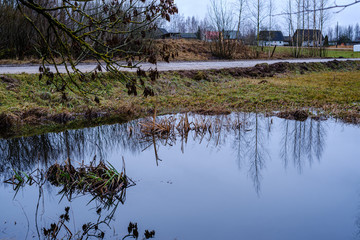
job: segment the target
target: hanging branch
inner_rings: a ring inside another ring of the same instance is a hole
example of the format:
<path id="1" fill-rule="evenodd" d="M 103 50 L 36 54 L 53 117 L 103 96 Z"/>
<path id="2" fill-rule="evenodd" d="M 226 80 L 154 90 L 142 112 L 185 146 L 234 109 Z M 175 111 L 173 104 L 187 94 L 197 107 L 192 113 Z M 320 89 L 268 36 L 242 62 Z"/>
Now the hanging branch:
<path id="1" fill-rule="evenodd" d="M 23 15 L 31 24 L 38 34 L 37 48 L 42 60 L 42 65 L 39 69 L 40 73 L 39 79 L 46 78 L 48 84 L 55 86 L 56 90 L 64 93 L 66 89 L 83 96 L 94 95 L 100 90 L 92 82 L 100 81 L 99 72 L 105 70 L 111 73 L 115 79 L 126 85 L 130 94 L 136 95 L 136 82 L 120 71 L 125 68 L 136 68 L 140 69 L 139 64 L 145 62 L 156 64 L 158 59 L 169 60 L 170 52 L 166 46 L 157 50 L 154 46 L 153 40 L 156 36 L 157 23 L 163 19 L 170 22 L 170 16 L 176 14 L 178 10 L 173 0 L 65 0 L 61 1 L 25 0 L 16 0 L 17 7 Z M 87 59 L 98 61 L 98 67 L 89 73 L 82 72 L 78 67 L 79 63 Z M 64 66 L 67 74 L 60 74 L 59 67 L 60 63 Z M 55 66 L 55 73 L 45 66 L 49 64 Z M 141 85 L 145 86 L 142 79 Z"/>

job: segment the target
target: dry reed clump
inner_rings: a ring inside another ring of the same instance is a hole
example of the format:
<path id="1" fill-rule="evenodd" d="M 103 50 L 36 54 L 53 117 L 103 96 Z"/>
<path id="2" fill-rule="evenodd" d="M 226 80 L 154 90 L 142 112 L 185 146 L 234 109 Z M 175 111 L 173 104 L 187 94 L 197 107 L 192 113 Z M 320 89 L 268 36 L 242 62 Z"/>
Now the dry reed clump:
<path id="1" fill-rule="evenodd" d="M 167 138 L 170 136 L 187 136 L 190 131 L 197 133 L 195 134 L 215 133 L 220 131 L 224 128 L 229 129 L 239 129 L 243 124 L 242 122 L 226 117 L 223 119 L 218 118 L 214 118 L 198 115 L 189 120 L 187 112 L 177 118 L 173 116 L 167 117 L 163 117 L 160 119 L 156 120 L 156 117 L 139 122 L 140 128 L 140 135 L 144 137 L 155 136 L 162 138 Z M 134 129 L 130 129 L 130 134 L 134 133 Z"/>
<path id="2" fill-rule="evenodd" d="M 93 163 L 87 166 L 83 164 L 79 167 L 75 169 L 71 164 L 69 159 L 65 165 L 53 164 L 46 172 L 46 179 L 54 186 L 63 187 L 62 193 L 70 197 L 74 193 L 89 193 L 103 200 L 107 200 L 111 201 L 115 198 L 123 202 L 125 195 L 124 190 L 129 187 L 134 185 L 134 182 L 125 175 L 125 167 L 120 174 L 110 163 L 108 167 L 105 163 L 101 162 L 97 165 Z"/>
<path id="3" fill-rule="evenodd" d="M 139 123 L 141 132 L 145 135 L 153 135 L 153 134 L 161 136 L 163 135 L 167 135 L 174 131 L 174 126 L 175 119 L 172 117 L 168 117 L 170 118 L 164 118 L 157 121 L 149 119 Z"/>
<path id="4" fill-rule="evenodd" d="M 187 112 L 186 114 L 182 116 L 178 119 L 172 116 L 168 117 L 164 117 L 160 119 L 157 120 L 156 115 L 155 113 L 153 119 L 145 119 L 144 121 L 140 122 L 139 122 L 141 134 L 145 136 L 150 136 L 155 135 L 161 137 L 167 137 L 170 135 L 174 135 L 177 133 L 175 132 L 182 133 L 189 132 L 192 128 L 190 125 L 194 123 L 189 123 L 188 117 Z"/>
<path id="5" fill-rule="evenodd" d="M 360 124 L 360 104 L 355 104 L 350 108 L 344 108 L 339 105 L 335 104 L 331 104 L 323 106 L 324 110 L 330 113 L 333 117 L 338 118 L 344 122 L 346 123 L 353 124 Z"/>
<path id="6" fill-rule="evenodd" d="M 22 187 L 26 185 L 31 185 L 35 183 L 41 187 L 48 181 L 53 185 L 57 187 L 62 187 L 62 190 L 58 193 L 62 194 L 71 200 L 73 195 L 90 193 L 94 198 L 92 199 L 98 199 L 108 206 L 114 203 L 115 199 L 123 203 L 125 200 L 125 189 L 136 184 L 125 174 L 125 166 L 120 173 L 110 164 L 106 164 L 101 161 L 96 166 L 95 159 L 88 165 L 82 164 L 77 168 L 73 167 L 69 158 L 63 166 L 57 163 L 51 166 L 45 171 L 38 169 L 29 174 L 14 170 L 14 176 L 3 182 L 13 185 L 14 189 L 16 192 Z M 123 159 L 123 166 L 125 165 Z"/>
<path id="7" fill-rule="evenodd" d="M 280 112 L 276 114 L 277 117 L 286 119 L 290 120 L 305 121 L 309 116 L 309 112 L 304 110 L 295 110 L 293 111 L 288 111 Z"/>

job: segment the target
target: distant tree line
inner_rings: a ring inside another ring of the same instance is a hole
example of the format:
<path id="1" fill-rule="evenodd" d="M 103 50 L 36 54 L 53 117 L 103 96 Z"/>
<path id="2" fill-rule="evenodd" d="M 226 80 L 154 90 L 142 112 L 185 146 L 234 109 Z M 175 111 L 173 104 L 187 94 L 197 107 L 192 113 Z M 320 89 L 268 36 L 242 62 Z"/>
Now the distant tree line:
<path id="1" fill-rule="evenodd" d="M 163 25 L 166 28 L 171 32 L 188 33 L 194 33 L 201 32 L 203 40 L 205 37 L 204 33 L 207 31 L 236 31 L 238 39 L 246 40 L 249 45 L 256 37 L 256 29 L 254 25 L 254 19 L 250 18 L 251 12 L 248 3 L 244 0 L 229 1 L 223 0 L 211 0 L 206 17 L 200 19 L 194 16 L 190 16 L 186 17 L 181 13 L 174 16 L 170 23 Z M 262 24 L 260 29 L 268 29 L 267 24 Z M 278 25 L 274 24 L 275 29 Z"/>
<path id="2" fill-rule="evenodd" d="M 360 42 L 360 26 L 358 22 L 354 25 L 342 26 L 338 24 L 334 26 L 327 29 L 326 33 L 329 39 L 329 41 L 337 42 L 337 44 L 347 43 L 354 42 L 352 41 Z"/>
<path id="3" fill-rule="evenodd" d="M 327 40 L 332 41 L 345 36 L 351 40 L 355 40 L 359 34 L 359 25 L 344 27 L 340 26 L 332 28 L 328 25 L 331 19 L 331 14 L 330 10 L 337 9 L 343 9 L 360 1 L 345 5 L 335 5 L 329 0 L 288 0 L 281 6 L 277 6 L 275 0 L 268 0 L 264 1 L 256 0 L 211 0 L 208 9 L 208 13 L 204 19 L 200 19 L 196 17 L 186 17 L 183 15 L 176 15 L 173 21 L 167 26 L 170 31 L 175 32 L 195 32 L 199 30 L 206 31 L 227 31 L 232 30 L 237 32 L 237 38 L 256 44 L 259 40 L 259 32 L 262 30 L 284 30 L 285 36 L 293 37 L 297 29 L 305 29 L 321 31 L 322 35 L 319 35 L 319 38 L 329 35 Z M 302 39 L 297 40 L 292 44 L 298 48 L 294 54 L 298 54 L 302 51 L 301 46 L 296 43 L 303 43 Z M 323 42 L 325 39 L 318 39 L 318 42 Z"/>
<path id="4" fill-rule="evenodd" d="M 55 50 L 53 54 L 61 56 L 61 47 L 67 47 L 76 58 L 85 52 L 86 43 L 92 44 L 93 50 L 103 53 L 109 52 L 111 47 L 114 54 L 132 55 L 138 50 L 133 47 L 140 41 L 149 37 L 151 32 L 155 32 L 161 20 L 170 21 L 170 16 L 178 12 L 173 0 L 73 0 L 36 0 L 32 1 L 22 0 L 0 0 L 0 58 L 13 57 L 21 59 L 26 56 L 36 54 L 41 57 L 47 54 L 49 49 Z M 114 45 L 123 47 L 113 49 Z M 127 46 L 125 51 L 123 45 Z"/>
<path id="5" fill-rule="evenodd" d="M 206 18 L 202 19 L 193 16 L 186 17 L 180 13 L 172 16 L 171 22 L 166 21 L 169 17 L 163 14 L 161 18 L 149 18 L 151 26 L 166 27 L 170 32 L 187 33 L 197 33 L 200 39 L 206 37 L 205 32 L 210 31 L 223 32 L 222 37 L 225 31 L 236 31 L 236 38 L 247 44 L 259 45 L 260 30 L 270 30 L 288 29 L 284 35 L 293 37 L 297 29 L 305 29 L 320 30 L 323 34 L 318 38 L 328 35 L 328 41 L 334 41 L 343 42 L 355 40 L 360 37 L 359 24 L 347 26 L 328 27 L 328 23 L 331 16 L 329 10 L 338 7 L 347 7 L 347 5 L 341 6 L 334 5 L 330 0 L 286 0 L 281 6 L 277 6 L 274 0 L 211 0 Z M 22 59 L 27 56 L 36 55 L 41 57 L 47 51 L 43 43 L 44 39 L 55 48 L 59 42 L 54 29 L 43 15 L 31 8 L 24 8 L 22 2 L 32 2 L 30 1 L 0 0 L 0 58 L 13 58 Z M 89 18 L 79 12 L 88 12 L 91 17 L 98 19 L 102 18 L 112 20 L 111 9 L 120 3 L 124 9 L 119 12 L 122 22 L 135 22 L 133 17 L 140 19 L 140 15 L 132 13 L 126 16 L 125 12 L 126 6 L 140 5 L 146 0 L 124 0 L 120 1 L 106 0 L 74 1 L 65 1 L 68 7 L 61 7 L 58 0 L 37 0 L 36 3 L 45 8 L 49 9 L 57 6 L 57 10 L 52 13 L 61 22 L 73 29 L 81 26 L 83 20 Z M 107 46 L 114 46 L 128 40 L 119 34 L 109 33 L 106 29 L 100 36 Z M 78 57 L 83 53 L 81 44 L 70 38 L 71 54 Z M 304 39 L 299 39 L 293 43 L 295 56 L 300 56 L 303 50 L 299 43 L 302 43 Z M 38 31 L 43 33 L 43 37 L 39 36 L 33 26 L 36 26 Z M 103 44 L 95 43 L 96 47 L 100 49 Z M 85 6 L 80 11 L 78 6 Z M 136 45 L 135 48 L 131 47 L 132 51 L 136 51 Z M 321 56 L 321 51 L 315 54 Z M 148 14 L 141 17 L 148 18 Z M 325 39 L 318 39 L 320 43 Z M 105 5 L 109 10 L 105 11 Z M 28 19 L 24 18 L 25 13 Z M 27 20 L 32 19 L 32 23 Z M 131 19 L 127 18 L 132 15 Z M 157 2 L 153 0 L 149 2 Z"/>
<path id="6" fill-rule="evenodd" d="M 0 58 L 14 58 L 23 59 L 25 56 L 34 54 L 33 46 L 37 40 L 37 36 L 35 34 L 35 29 L 33 29 L 31 25 L 23 16 L 17 7 L 16 1 L 10 0 L 0 0 Z M 42 19 L 38 19 L 39 24 Z"/>

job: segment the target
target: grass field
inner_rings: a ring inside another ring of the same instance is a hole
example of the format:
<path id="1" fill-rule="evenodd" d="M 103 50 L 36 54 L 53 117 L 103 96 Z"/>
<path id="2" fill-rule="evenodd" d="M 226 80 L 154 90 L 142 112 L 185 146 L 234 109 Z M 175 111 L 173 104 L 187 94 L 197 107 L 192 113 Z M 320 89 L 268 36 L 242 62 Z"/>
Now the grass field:
<path id="1" fill-rule="evenodd" d="M 327 48 L 326 48 L 324 52 L 325 53 L 324 57 L 335 58 L 360 58 L 360 52 L 354 52 L 352 48 L 345 49 Z M 276 47 L 276 49 L 273 57 L 275 58 L 280 57 L 285 58 L 289 58 L 293 57 L 293 53 L 294 49 L 293 47 Z M 300 58 L 318 57 L 319 55 L 315 53 L 313 48 L 303 48 L 301 51 Z M 269 47 L 264 47 L 262 52 L 267 52 L 269 51 Z M 275 47 L 270 47 L 270 52 L 272 52 L 274 48 Z"/>
<path id="2" fill-rule="evenodd" d="M 360 52 L 355 52 L 351 49 L 352 50 L 346 50 L 328 49 L 326 55 L 327 57 L 338 58 L 342 57 L 345 58 L 360 58 Z"/>
<path id="3" fill-rule="evenodd" d="M 291 70 L 280 73 L 264 75 L 258 68 L 249 69 L 190 72 L 170 72 L 162 73 L 159 79 L 150 85 L 157 96 L 146 98 L 142 96 L 141 84 L 138 85 L 138 96 L 128 96 L 126 87 L 112 78 L 104 72 L 98 80 L 93 82 L 94 87 L 101 89 L 97 96 L 99 103 L 94 102 L 94 97 L 86 98 L 80 97 L 71 92 L 66 92 L 66 99 L 64 99 L 63 94 L 50 87 L 43 81 L 39 81 L 38 75 L 26 75 L 28 74 L 6 76 L 17 80 L 17 83 L 0 82 L 0 129 L 14 126 L 31 124 L 36 125 L 66 123 L 73 120 L 93 120 L 100 117 L 109 118 L 121 115 L 130 118 L 144 117 L 150 114 L 156 107 L 159 114 L 189 111 L 214 114 L 235 111 L 265 112 L 294 110 L 299 109 L 317 109 L 321 114 L 340 118 L 348 122 L 360 123 L 360 63 L 337 62 L 337 68 L 342 70 L 330 70 L 322 69 L 326 64 L 317 63 L 289 65 Z M 248 73 L 247 77 L 240 76 L 244 73 Z M 271 65 L 268 69 L 274 69 Z"/>

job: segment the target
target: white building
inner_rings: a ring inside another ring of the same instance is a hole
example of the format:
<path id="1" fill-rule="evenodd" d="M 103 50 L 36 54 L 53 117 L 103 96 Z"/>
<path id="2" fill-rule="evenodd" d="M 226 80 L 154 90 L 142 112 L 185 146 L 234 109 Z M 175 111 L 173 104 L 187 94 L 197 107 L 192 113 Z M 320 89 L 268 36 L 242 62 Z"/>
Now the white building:
<path id="1" fill-rule="evenodd" d="M 353 50 L 354 48 L 354 52 L 360 52 L 360 45 L 354 45 Z"/>
<path id="2" fill-rule="evenodd" d="M 259 45 L 262 46 L 285 46 L 284 37 L 281 31 L 260 31 L 259 36 Z"/>

